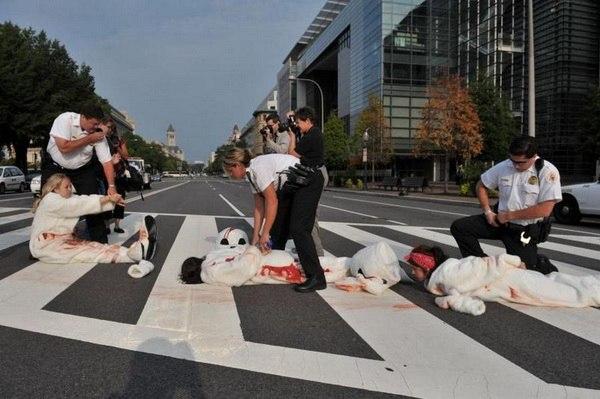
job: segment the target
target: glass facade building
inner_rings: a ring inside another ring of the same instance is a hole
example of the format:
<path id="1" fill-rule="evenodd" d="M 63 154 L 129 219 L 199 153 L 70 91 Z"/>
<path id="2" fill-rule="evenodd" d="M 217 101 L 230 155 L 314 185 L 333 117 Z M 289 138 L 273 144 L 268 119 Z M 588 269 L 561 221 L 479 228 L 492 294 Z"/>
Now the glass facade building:
<path id="1" fill-rule="evenodd" d="M 525 39 L 526 25 L 526 0 L 487 0 L 479 1 L 457 0 L 457 38 L 455 51 L 457 58 L 457 73 L 465 79 L 467 83 L 476 79 L 480 74 L 491 78 L 508 101 L 514 116 L 517 121 L 522 133 L 527 130 L 523 123 L 526 95 L 526 43 Z"/>
<path id="2" fill-rule="evenodd" d="M 429 161 L 417 160 L 412 155 L 413 138 L 421 117 L 421 110 L 426 101 L 426 87 L 437 77 L 448 73 L 453 67 L 451 49 L 453 2 L 445 0 L 352 0 L 339 13 L 322 32 L 297 53 L 296 71 L 298 77 L 315 80 L 323 87 L 325 114 L 335 111 L 345 121 L 348 134 L 354 133 L 355 126 L 361 112 L 368 104 L 370 96 L 375 95 L 383 101 L 386 124 L 390 127 L 395 161 L 394 169 L 400 174 L 414 172 L 435 177 Z M 320 112 L 320 96 L 314 84 L 299 82 L 304 95 L 298 95 L 298 106 L 308 104 Z"/>
<path id="3" fill-rule="evenodd" d="M 319 92 L 313 84 L 300 82 L 294 91 L 284 77 L 293 69 L 297 77 L 315 80 L 323 88 L 325 116 L 334 111 L 345 121 L 348 134 L 352 134 L 361 111 L 365 108 L 371 95 L 378 96 L 384 105 L 384 114 L 391 132 L 396 174 L 417 173 L 435 180 L 442 172 L 433 162 L 414 159 L 411 152 L 423 105 L 427 102 L 426 88 L 438 77 L 451 73 L 460 74 L 468 84 L 482 74 L 491 77 L 509 103 L 519 127 L 516 133 L 527 134 L 527 0 L 354 0 L 350 1 L 327 1 L 318 16 L 324 22 L 316 29 L 313 25 L 296 45 L 286 60 L 278 78 L 281 102 L 294 106 L 311 105 L 320 113 L 321 107 Z M 582 180 L 594 174 L 594 160 L 584 160 L 577 145 L 577 134 L 585 100 L 590 88 L 599 84 L 600 0 L 548 0 L 534 2 L 536 97 L 536 136 L 540 145 L 540 154 L 555 164 L 567 180 Z"/>
<path id="4" fill-rule="evenodd" d="M 534 8 L 534 21 L 536 89 L 536 136 L 542 155 L 557 166 L 564 177 L 574 181 L 589 181 L 595 171 L 595 159 L 585 159 L 579 143 L 580 121 L 585 117 L 583 113 L 588 95 L 593 87 L 599 87 L 600 3 L 596 0 L 537 1 Z"/>

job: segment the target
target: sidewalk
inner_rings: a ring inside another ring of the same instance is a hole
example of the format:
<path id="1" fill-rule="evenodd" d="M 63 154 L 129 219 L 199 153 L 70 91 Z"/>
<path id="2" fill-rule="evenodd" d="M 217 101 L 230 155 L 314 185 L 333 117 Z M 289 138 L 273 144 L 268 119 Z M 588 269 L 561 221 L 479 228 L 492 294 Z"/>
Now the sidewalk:
<path id="1" fill-rule="evenodd" d="M 480 206 L 477 197 L 467 197 L 459 195 L 458 188 L 455 184 L 449 184 L 448 189 L 448 193 L 444 193 L 444 185 L 439 183 L 433 183 L 431 187 L 424 190 L 424 192 L 416 191 L 418 192 L 411 191 L 402 195 L 398 190 L 387 190 L 376 188 L 371 188 L 370 184 L 367 190 L 347 189 L 347 188 L 327 186 L 324 191 L 378 197 L 397 198 L 414 199 L 436 201 L 441 201 L 451 203 L 457 203 L 463 205 L 467 204 L 469 205 Z"/>

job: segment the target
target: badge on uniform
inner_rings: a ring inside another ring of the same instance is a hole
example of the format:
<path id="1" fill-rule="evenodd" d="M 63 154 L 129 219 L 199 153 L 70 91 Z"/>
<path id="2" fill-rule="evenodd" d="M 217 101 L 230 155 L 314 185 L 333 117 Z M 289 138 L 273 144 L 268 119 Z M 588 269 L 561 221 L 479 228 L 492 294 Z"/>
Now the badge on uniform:
<path id="1" fill-rule="evenodd" d="M 528 184 L 533 185 L 539 185 L 539 180 L 537 176 L 531 176 L 528 180 Z"/>

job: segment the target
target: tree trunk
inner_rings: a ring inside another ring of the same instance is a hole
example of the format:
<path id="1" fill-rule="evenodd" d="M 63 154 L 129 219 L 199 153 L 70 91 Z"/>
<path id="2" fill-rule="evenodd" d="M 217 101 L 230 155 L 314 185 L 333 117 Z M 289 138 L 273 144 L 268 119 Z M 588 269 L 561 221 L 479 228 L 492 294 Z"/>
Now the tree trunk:
<path id="1" fill-rule="evenodd" d="M 24 140 L 12 142 L 15 150 L 15 166 L 19 167 L 23 172 L 25 174 L 27 174 L 27 158 L 28 140 Z"/>
<path id="2" fill-rule="evenodd" d="M 445 161 L 444 180 L 444 193 L 447 194 L 448 192 L 449 169 L 449 157 L 448 152 L 445 152 Z"/>

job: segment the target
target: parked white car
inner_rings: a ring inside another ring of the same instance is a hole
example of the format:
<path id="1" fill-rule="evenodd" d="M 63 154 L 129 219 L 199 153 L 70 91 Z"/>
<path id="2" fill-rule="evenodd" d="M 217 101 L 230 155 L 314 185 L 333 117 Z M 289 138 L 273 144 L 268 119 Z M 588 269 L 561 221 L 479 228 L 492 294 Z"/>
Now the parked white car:
<path id="1" fill-rule="evenodd" d="M 600 215 L 600 180 L 596 182 L 571 185 L 562 187 L 562 192 L 563 200 L 555 205 L 553 213 L 557 221 L 563 223 L 578 223 L 583 216 L 596 216 Z"/>
<path id="2" fill-rule="evenodd" d="M 32 178 L 32 179 L 30 183 L 30 189 L 33 196 L 35 197 L 39 196 L 41 189 L 41 175 L 37 175 Z"/>
<path id="3" fill-rule="evenodd" d="M 17 167 L 13 166 L 0 166 L 0 195 L 9 190 L 13 190 L 21 192 L 24 192 L 26 188 L 25 176 L 21 170 Z"/>

